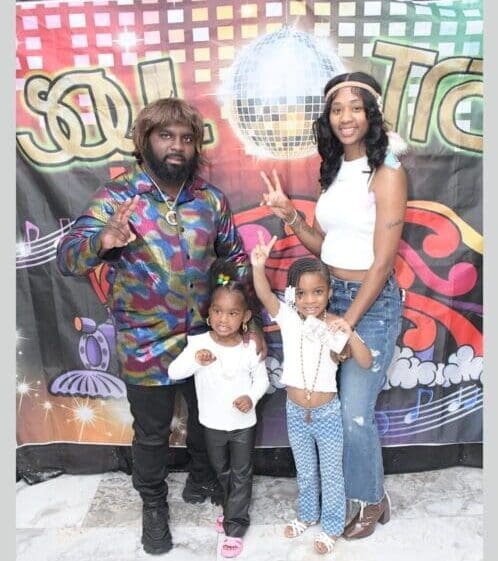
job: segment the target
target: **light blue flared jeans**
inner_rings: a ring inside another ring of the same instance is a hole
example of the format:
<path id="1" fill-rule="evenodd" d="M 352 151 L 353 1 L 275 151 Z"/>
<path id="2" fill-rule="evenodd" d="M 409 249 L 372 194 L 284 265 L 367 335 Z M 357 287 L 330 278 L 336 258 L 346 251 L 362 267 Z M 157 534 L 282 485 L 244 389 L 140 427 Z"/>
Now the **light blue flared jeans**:
<path id="1" fill-rule="evenodd" d="M 368 504 L 378 503 L 384 495 L 384 474 L 381 444 L 375 418 L 375 407 L 378 396 L 386 381 L 387 372 L 392 359 L 397 338 L 400 332 L 402 304 L 401 292 L 394 276 L 391 275 L 378 297 L 371 307 L 362 317 L 355 329 L 373 353 L 373 363 L 369 369 L 362 368 L 352 357 L 341 364 L 339 376 L 339 392 L 341 404 L 344 439 L 343 469 L 344 473 L 346 498 Z M 362 282 L 345 281 L 332 277 L 331 281 L 332 295 L 329 309 L 333 313 L 343 316 L 355 298 Z"/>
<path id="2" fill-rule="evenodd" d="M 345 503 L 344 482 L 342 470 L 342 460 L 343 444 L 340 402 L 337 396 L 333 400 L 321 406 L 310 409 L 312 419 L 308 424 L 305 420 L 308 409 L 300 406 L 287 398 L 286 406 L 288 434 L 296 466 L 298 491 L 298 519 L 308 523 L 320 520 L 322 528 L 327 534 L 339 536 L 343 532 L 345 520 Z"/>

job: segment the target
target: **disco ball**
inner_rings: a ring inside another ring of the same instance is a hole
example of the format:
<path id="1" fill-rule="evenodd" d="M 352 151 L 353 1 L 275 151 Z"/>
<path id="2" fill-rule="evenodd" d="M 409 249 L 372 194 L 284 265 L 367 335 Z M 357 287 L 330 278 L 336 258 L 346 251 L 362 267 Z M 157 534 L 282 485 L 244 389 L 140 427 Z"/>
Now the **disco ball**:
<path id="1" fill-rule="evenodd" d="M 312 123 L 323 109 L 323 87 L 330 78 L 344 71 L 342 64 L 331 48 L 325 49 L 313 36 L 288 27 L 284 27 L 278 31 L 264 35 L 243 49 L 235 60 L 220 90 L 221 101 L 232 127 L 245 146 L 247 152 L 260 157 L 282 159 L 292 159 L 310 156 L 316 152 L 312 131 Z"/>

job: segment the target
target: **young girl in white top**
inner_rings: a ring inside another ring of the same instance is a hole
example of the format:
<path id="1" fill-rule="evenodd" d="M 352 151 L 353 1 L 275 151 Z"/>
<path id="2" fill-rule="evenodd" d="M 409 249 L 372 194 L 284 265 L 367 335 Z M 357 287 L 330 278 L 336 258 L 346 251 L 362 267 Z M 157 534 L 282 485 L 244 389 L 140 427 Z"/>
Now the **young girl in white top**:
<path id="1" fill-rule="evenodd" d="M 248 345 L 243 342 L 242 331 L 246 330 L 251 314 L 244 286 L 237 279 L 237 273 L 232 264 L 218 259 L 211 268 L 212 285 L 211 300 L 207 322 L 212 329 L 205 333 L 188 337 L 187 346 L 170 365 L 168 371 L 170 378 L 176 380 L 194 375 L 199 411 L 199 421 L 205 428 L 205 436 L 208 455 L 223 489 L 223 515 L 216 519 L 216 530 L 226 536 L 222 544 L 221 553 L 224 557 L 236 557 L 242 550 L 242 539 L 249 525 L 249 509 L 252 491 L 252 452 L 254 447 L 256 428 L 255 406 L 269 385 L 265 362 L 259 360 L 254 342 L 250 341 Z"/>
<path id="2" fill-rule="evenodd" d="M 298 498 L 298 516 L 285 527 L 285 535 L 290 538 L 300 535 L 311 525 L 320 521 L 323 531 L 317 534 L 314 541 L 314 547 L 320 554 L 333 552 L 334 543 L 343 532 L 345 519 L 345 496 L 342 463 L 343 436 L 340 407 L 335 378 L 337 366 L 331 355 L 332 335 L 337 337 L 341 332 L 345 333 L 352 357 L 364 367 L 368 367 L 372 359 L 371 353 L 364 343 L 343 319 L 327 312 L 327 305 L 331 295 L 329 270 L 319 259 L 307 258 L 296 260 L 289 269 L 287 294 L 294 291 L 294 297 L 288 298 L 292 303 L 281 303 L 273 292 L 265 274 L 265 263 L 276 240 L 276 236 L 266 245 L 260 235 L 260 240 L 251 253 L 254 283 L 256 294 L 273 319 L 279 324 L 283 343 L 283 371 L 281 380 L 287 387 L 287 402 L 286 406 L 288 434 L 297 470 Z"/>
<path id="3" fill-rule="evenodd" d="M 377 522 L 384 524 L 390 520 L 390 499 L 384 487 L 384 474 L 381 442 L 375 416 L 376 401 L 385 383 L 401 324 L 403 297 L 393 273 L 394 265 L 402 233 L 407 202 L 407 175 L 396 155 L 403 152 L 407 146 L 401 138 L 390 130 L 384 118 L 381 86 L 374 77 L 360 71 L 336 75 L 324 87 L 324 109 L 312 126 L 321 158 L 320 169 L 321 193 L 317 201 L 313 223 L 308 224 L 284 192 L 275 169 L 271 178 L 262 173 L 269 191 L 263 195 L 263 203 L 269 206 L 276 216 L 284 220 L 308 251 L 320 258 L 330 269 L 333 294 L 329 309 L 346 321 L 365 340 L 375 358 L 367 371 L 345 353 L 340 354 L 339 382 L 344 432 L 344 453 L 343 462 L 346 496 L 352 514 L 355 507 L 360 507 L 342 534 L 348 539 L 366 538 L 375 531 Z"/>

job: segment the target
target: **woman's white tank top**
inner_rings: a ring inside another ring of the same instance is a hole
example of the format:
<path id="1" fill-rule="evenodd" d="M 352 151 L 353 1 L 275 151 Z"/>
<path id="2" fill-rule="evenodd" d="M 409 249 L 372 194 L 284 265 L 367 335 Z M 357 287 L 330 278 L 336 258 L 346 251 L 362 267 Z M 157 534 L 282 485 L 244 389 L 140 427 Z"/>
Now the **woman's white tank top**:
<path id="1" fill-rule="evenodd" d="M 367 270 L 372 264 L 374 259 L 373 242 L 376 214 L 376 207 L 375 194 L 369 190 L 372 175 L 368 164 L 367 155 L 354 160 L 348 161 L 343 160 L 337 176 L 327 191 L 321 194 L 317 202 L 315 212 L 316 218 L 325 235 L 321 251 L 321 259 L 325 264 L 340 268 L 354 270 Z"/>

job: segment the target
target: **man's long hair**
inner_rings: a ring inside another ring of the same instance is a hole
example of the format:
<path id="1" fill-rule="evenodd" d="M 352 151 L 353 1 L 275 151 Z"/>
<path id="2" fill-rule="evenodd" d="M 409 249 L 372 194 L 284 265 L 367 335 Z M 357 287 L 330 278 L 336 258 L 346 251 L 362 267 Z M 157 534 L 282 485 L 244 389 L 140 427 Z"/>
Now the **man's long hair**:
<path id="1" fill-rule="evenodd" d="M 137 117 L 132 130 L 132 137 L 135 148 L 134 155 L 138 163 L 142 163 L 151 132 L 157 128 L 162 128 L 174 124 L 186 125 L 192 128 L 198 165 L 204 165 L 206 161 L 202 154 L 202 145 L 204 134 L 204 127 L 203 120 L 197 109 L 187 103 L 183 100 L 178 98 L 162 98 L 150 103 L 140 111 Z"/>
<path id="2" fill-rule="evenodd" d="M 342 144 L 333 132 L 329 120 L 331 105 L 337 93 L 335 91 L 326 101 L 323 113 L 313 122 L 313 132 L 318 151 L 322 159 L 320 167 L 320 185 L 324 191 L 331 185 L 339 170 L 344 149 Z M 384 119 L 374 96 L 362 87 L 354 88 L 356 93 L 362 97 L 366 117 L 369 127 L 364 139 L 369 167 L 371 171 L 383 164 L 388 144 L 388 138 Z M 333 86 L 342 82 L 353 81 L 365 83 L 374 89 L 380 96 L 382 92 L 380 85 L 372 76 L 363 72 L 354 72 L 337 75 L 326 83 L 324 90 L 324 97 Z"/>

